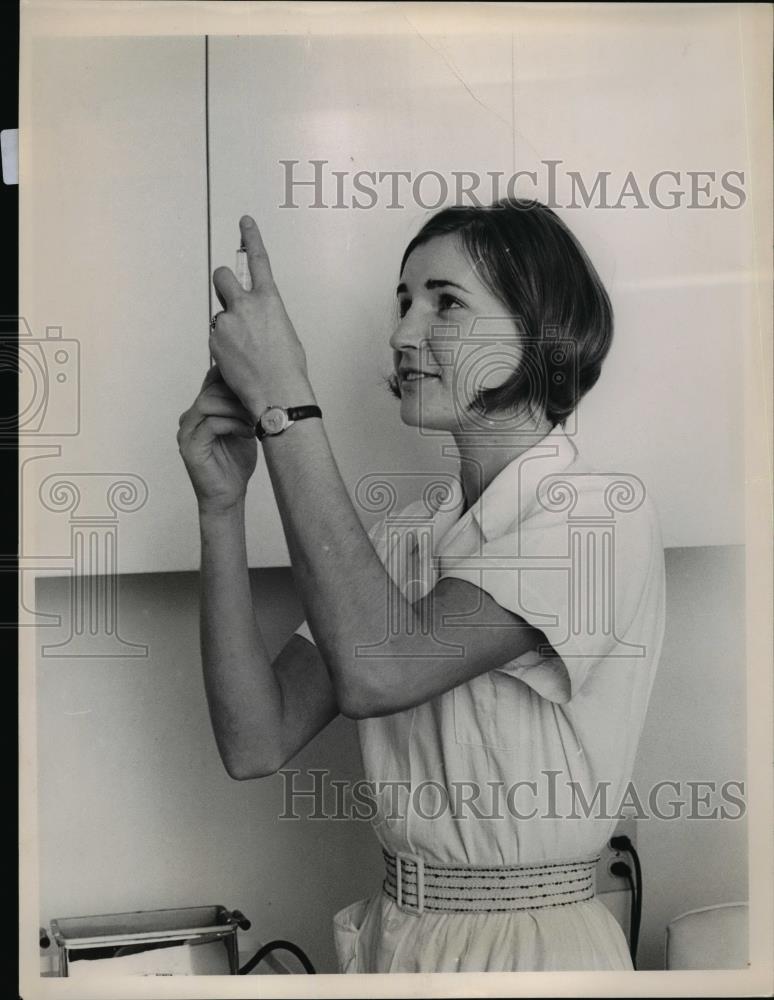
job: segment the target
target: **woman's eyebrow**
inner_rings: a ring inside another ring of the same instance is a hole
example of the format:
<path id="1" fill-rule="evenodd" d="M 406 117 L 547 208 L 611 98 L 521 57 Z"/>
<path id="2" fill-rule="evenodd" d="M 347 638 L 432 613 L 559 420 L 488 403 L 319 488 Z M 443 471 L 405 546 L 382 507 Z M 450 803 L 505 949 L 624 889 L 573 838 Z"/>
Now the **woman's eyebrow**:
<path id="1" fill-rule="evenodd" d="M 425 283 L 425 288 L 429 290 L 450 286 L 457 288 L 471 295 L 470 291 L 463 286 L 447 279 L 428 279 Z M 406 294 L 408 290 L 406 283 L 400 283 L 397 287 L 396 294 Z"/>

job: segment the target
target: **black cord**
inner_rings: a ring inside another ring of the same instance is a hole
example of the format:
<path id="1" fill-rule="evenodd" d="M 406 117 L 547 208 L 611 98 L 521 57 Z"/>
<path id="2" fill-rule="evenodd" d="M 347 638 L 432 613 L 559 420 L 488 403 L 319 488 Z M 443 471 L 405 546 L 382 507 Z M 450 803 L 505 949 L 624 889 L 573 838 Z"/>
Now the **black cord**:
<path id="1" fill-rule="evenodd" d="M 307 956 L 300 947 L 289 941 L 278 939 L 263 945 L 258 950 L 246 964 L 239 969 L 239 975 L 244 975 L 248 974 L 271 952 L 277 949 L 282 949 L 290 952 L 296 956 L 303 966 L 307 974 L 316 974 L 316 970 Z"/>
<path id="2" fill-rule="evenodd" d="M 625 835 L 611 837 L 610 845 L 613 849 L 624 851 L 631 856 L 635 871 L 636 891 L 633 890 L 630 938 L 630 949 L 633 963 L 636 969 L 636 958 L 639 940 L 642 913 L 643 883 L 642 869 L 639 857 L 635 848 L 629 837 Z M 612 865 L 611 871 L 616 867 Z"/>
<path id="3" fill-rule="evenodd" d="M 631 868 L 626 862 L 620 861 L 616 861 L 610 865 L 610 871 L 614 876 L 626 878 L 628 883 L 631 895 L 629 948 L 633 966 L 636 970 L 636 950 L 635 935 L 638 931 L 636 923 L 637 907 L 637 896 L 635 883 Z"/>
<path id="4" fill-rule="evenodd" d="M 643 886 L 642 869 L 638 855 L 634 847 L 631 843 L 626 849 L 630 855 L 635 869 L 635 877 L 637 889 L 636 894 L 636 904 L 634 914 L 637 918 L 633 923 L 633 928 L 631 934 L 631 944 L 632 958 L 636 968 L 636 958 L 639 940 L 642 912 Z"/>

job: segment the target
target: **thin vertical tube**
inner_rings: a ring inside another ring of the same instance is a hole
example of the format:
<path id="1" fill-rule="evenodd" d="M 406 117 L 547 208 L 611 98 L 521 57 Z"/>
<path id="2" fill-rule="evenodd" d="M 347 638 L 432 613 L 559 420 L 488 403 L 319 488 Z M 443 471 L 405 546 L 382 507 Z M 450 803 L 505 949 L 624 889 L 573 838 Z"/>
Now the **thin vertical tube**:
<path id="1" fill-rule="evenodd" d="M 209 35 L 205 35 L 205 72 L 204 76 L 205 84 L 205 151 L 207 238 L 207 271 L 208 293 L 208 330 L 213 314 L 212 273 L 211 205 L 210 154 L 210 136 L 209 113 L 210 109 L 209 92 Z M 209 351 L 209 363 L 211 368 L 213 362 L 212 355 Z"/>

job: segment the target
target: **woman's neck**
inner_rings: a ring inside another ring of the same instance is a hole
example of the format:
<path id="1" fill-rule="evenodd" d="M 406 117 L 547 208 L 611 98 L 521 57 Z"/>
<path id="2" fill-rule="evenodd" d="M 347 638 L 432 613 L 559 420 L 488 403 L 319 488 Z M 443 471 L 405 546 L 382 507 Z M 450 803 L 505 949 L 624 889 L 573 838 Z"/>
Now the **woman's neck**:
<path id="1" fill-rule="evenodd" d="M 508 464 L 535 445 L 553 429 L 553 425 L 544 417 L 527 423 L 520 424 L 518 432 L 486 435 L 482 432 L 477 435 L 455 435 L 460 461 L 460 476 L 465 498 L 464 513 L 472 507 L 492 481 Z"/>

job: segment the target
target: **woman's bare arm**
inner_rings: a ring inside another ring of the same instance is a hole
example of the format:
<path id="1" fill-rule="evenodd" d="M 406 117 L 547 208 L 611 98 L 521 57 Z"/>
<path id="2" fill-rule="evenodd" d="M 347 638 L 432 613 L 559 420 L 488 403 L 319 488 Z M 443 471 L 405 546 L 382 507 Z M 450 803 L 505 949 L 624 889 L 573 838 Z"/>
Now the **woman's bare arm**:
<path id="1" fill-rule="evenodd" d="M 542 632 L 500 605 L 487 592 L 461 579 L 443 578 L 425 599 L 414 603 L 407 600 L 392 581 L 361 524 L 338 471 L 322 421 L 313 419 L 297 423 L 284 433 L 264 440 L 264 451 L 308 621 L 323 660 L 329 670 L 337 702 L 343 715 L 356 719 L 391 714 L 422 703 L 548 642 Z M 298 396 L 309 390 L 299 383 Z"/>
<path id="2" fill-rule="evenodd" d="M 200 512 L 201 552 L 201 584 L 200 629 L 204 682 L 212 724 L 220 755 L 230 776 L 237 779 L 261 777 L 275 772 L 339 713 L 330 677 L 317 650 L 300 636 L 292 636 L 275 661 L 271 661 L 255 618 L 246 557 L 244 500 L 228 510 L 215 513 Z"/>
<path id="3" fill-rule="evenodd" d="M 429 600 L 412 605 L 393 582 L 365 533 L 338 471 L 322 420 L 305 418 L 278 435 L 265 438 L 263 448 L 303 604 L 322 659 L 329 672 L 336 701 L 343 714 L 355 718 L 388 714 L 419 704 L 479 674 L 501 665 L 542 643 L 543 635 L 467 582 L 443 579 Z M 247 215 L 239 223 L 247 251 L 253 288 L 247 292 L 228 268 L 218 268 L 212 278 L 225 311 L 219 315 L 210 338 L 210 348 L 226 382 L 254 423 L 270 405 L 297 406 L 316 401 L 308 378 L 305 353 L 282 303 L 259 231 Z M 486 617 L 477 619 L 469 629 L 447 624 L 448 616 L 472 611 L 471 601 L 477 601 Z M 459 646 L 451 655 L 439 647 L 439 641 Z M 379 656 L 363 655 L 362 649 L 379 647 Z M 423 631 L 422 624 L 429 613 L 434 629 Z M 234 671 L 243 671 L 238 685 L 245 688 L 244 666 L 234 665 Z M 388 615 L 399 627 L 386 629 Z M 219 658 L 229 661 L 226 648 Z"/>

